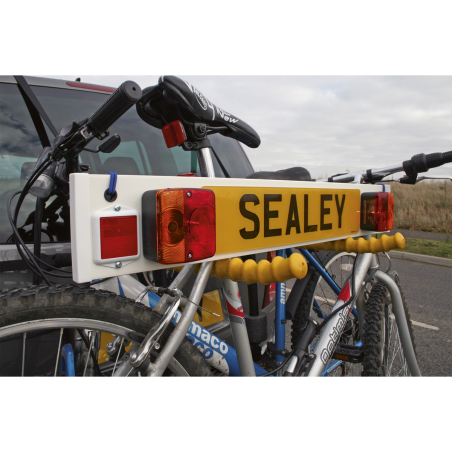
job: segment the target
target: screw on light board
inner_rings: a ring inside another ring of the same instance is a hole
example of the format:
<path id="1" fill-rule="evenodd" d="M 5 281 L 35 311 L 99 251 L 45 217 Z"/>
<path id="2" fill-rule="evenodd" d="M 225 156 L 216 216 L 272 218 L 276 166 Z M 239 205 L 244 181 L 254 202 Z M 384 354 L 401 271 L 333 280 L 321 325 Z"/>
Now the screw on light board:
<path id="1" fill-rule="evenodd" d="M 187 197 L 191 197 L 191 192 L 187 192 Z"/>
<path id="2" fill-rule="evenodd" d="M 119 261 L 115 263 L 116 268 L 121 268 L 122 266 L 122 262 Z"/>
<path id="3" fill-rule="evenodd" d="M 115 205 L 114 208 L 114 210 L 118 212 L 119 211 L 121 210 L 121 206 L 117 205 Z"/>

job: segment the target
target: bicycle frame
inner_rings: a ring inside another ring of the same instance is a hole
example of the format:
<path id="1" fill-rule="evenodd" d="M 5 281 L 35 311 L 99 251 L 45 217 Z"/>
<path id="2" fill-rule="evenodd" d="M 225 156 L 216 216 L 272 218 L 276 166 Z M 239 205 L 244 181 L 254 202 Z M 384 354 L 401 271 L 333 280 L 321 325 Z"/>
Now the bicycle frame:
<path id="1" fill-rule="evenodd" d="M 301 253 L 339 297 L 333 308 L 334 311 L 344 305 L 352 295 L 351 287 L 356 288 L 353 301 L 345 308 L 339 312 L 326 324 L 314 346 L 313 353 L 315 357 L 310 367 L 309 376 L 327 375 L 341 363 L 333 362 L 325 369 L 345 326 L 348 317 L 354 309 L 354 316 L 364 317 L 359 304 L 357 313 L 354 307 L 364 283 L 374 276 L 388 287 L 392 295 L 402 343 L 411 375 L 420 375 L 410 338 L 403 308 L 396 308 L 401 302 L 400 293 L 397 286 L 390 277 L 378 271 L 378 264 L 374 255 L 370 254 L 359 255 L 355 261 L 354 270 L 343 288 L 339 288 L 327 272 L 307 250 L 301 249 Z M 267 371 L 252 361 L 249 341 L 246 332 L 237 283 L 225 279 L 223 286 L 231 323 L 235 349 L 193 320 L 197 308 L 190 306 L 182 313 L 178 310 L 174 317 L 174 323 L 178 326 L 178 340 L 169 340 L 161 352 L 156 366 L 169 360 L 174 354 L 185 335 L 189 338 L 202 354 L 208 363 L 221 372 L 228 375 L 262 375 Z M 277 283 L 275 307 L 275 349 L 279 351 L 285 349 L 285 283 Z M 212 177 L 213 166 L 208 163 L 211 158 L 209 149 L 201 149 L 198 153 L 201 168 L 204 174 Z M 169 299 L 167 295 L 160 299 L 152 293 L 148 295 L 149 306 L 162 314 Z M 179 288 L 192 272 L 195 265 L 186 265 L 169 288 Z M 208 262 L 201 267 L 195 286 L 200 286 L 204 289 L 212 263 Z M 166 366 L 160 366 L 158 370 L 152 369 L 150 375 L 160 375 Z M 284 362 L 284 356 L 276 353 L 275 360 L 277 364 Z M 144 287 L 131 277 L 139 294 Z M 126 276 L 117 277 L 119 293 L 121 293 L 121 282 Z M 286 250 L 278 250 L 277 254 L 285 258 Z M 189 299 L 196 299 L 192 292 Z M 197 282 L 203 280 L 203 285 Z M 124 371 L 119 370 L 119 375 Z M 201 287 L 197 287 L 198 293 Z"/>

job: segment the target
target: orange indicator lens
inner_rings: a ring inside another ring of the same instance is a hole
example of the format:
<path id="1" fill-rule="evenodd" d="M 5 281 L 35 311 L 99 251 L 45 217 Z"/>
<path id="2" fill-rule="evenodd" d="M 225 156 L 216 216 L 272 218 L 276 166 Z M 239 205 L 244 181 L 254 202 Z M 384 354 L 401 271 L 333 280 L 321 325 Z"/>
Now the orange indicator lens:
<path id="1" fill-rule="evenodd" d="M 199 189 L 167 189 L 158 191 L 156 195 L 157 225 L 157 261 L 164 265 L 202 260 L 215 255 L 216 243 L 215 212 L 215 195 L 211 190 Z"/>

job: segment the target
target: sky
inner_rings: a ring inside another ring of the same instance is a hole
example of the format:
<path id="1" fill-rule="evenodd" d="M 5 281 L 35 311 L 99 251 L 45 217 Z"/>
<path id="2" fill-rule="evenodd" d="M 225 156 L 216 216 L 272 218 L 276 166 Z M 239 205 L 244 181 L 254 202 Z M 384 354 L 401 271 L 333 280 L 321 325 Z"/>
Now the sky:
<path id="1" fill-rule="evenodd" d="M 251 125 L 261 137 L 261 146 L 256 149 L 244 147 L 256 171 L 271 171 L 298 166 L 306 167 L 315 179 L 338 173 L 384 167 L 400 163 L 419 153 L 445 152 L 452 150 L 452 76 L 214 76 L 201 76 L 173 74 L 181 77 L 196 87 L 213 103 Z M 133 80 L 143 88 L 156 84 L 159 76 L 91 76 L 78 74 L 53 77 L 69 79 L 80 77 L 82 81 L 116 87 L 125 80 Z M 430 170 L 428 174 L 452 176 L 452 163 L 441 168 Z"/>

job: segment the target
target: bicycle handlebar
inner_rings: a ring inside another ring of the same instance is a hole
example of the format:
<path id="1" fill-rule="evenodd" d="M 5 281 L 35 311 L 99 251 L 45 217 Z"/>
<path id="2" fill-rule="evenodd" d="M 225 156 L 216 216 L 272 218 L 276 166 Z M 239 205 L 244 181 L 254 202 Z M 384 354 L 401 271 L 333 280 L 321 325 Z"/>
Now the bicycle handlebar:
<path id="1" fill-rule="evenodd" d="M 372 169 L 333 176 L 326 179 L 321 179 L 317 182 L 339 182 L 348 183 L 360 178 L 366 181 L 380 181 L 385 177 L 400 171 L 405 171 L 406 175 L 413 178 L 414 182 L 418 173 L 427 172 L 429 169 L 441 166 L 447 163 L 452 163 L 452 151 L 448 151 L 450 152 L 425 154 L 418 154 L 414 156 L 409 160 L 405 161 L 401 164 L 391 166 L 377 169 Z"/>
<path id="2" fill-rule="evenodd" d="M 93 131 L 95 135 L 101 135 L 110 128 L 109 127 L 141 99 L 142 93 L 141 89 L 138 84 L 132 81 L 126 81 L 120 85 L 118 89 L 113 93 L 108 98 L 91 117 L 86 125 Z"/>
<path id="3" fill-rule="evenodd" d="M 409 160 L 403 162 L 403 168 L 407 175 L 420 173 L 427 172 L 429 169 L 441 166 L 444 164 L 452 162 L 452 151 L 442 153 L 420 154 L 415 155 Z"/>

